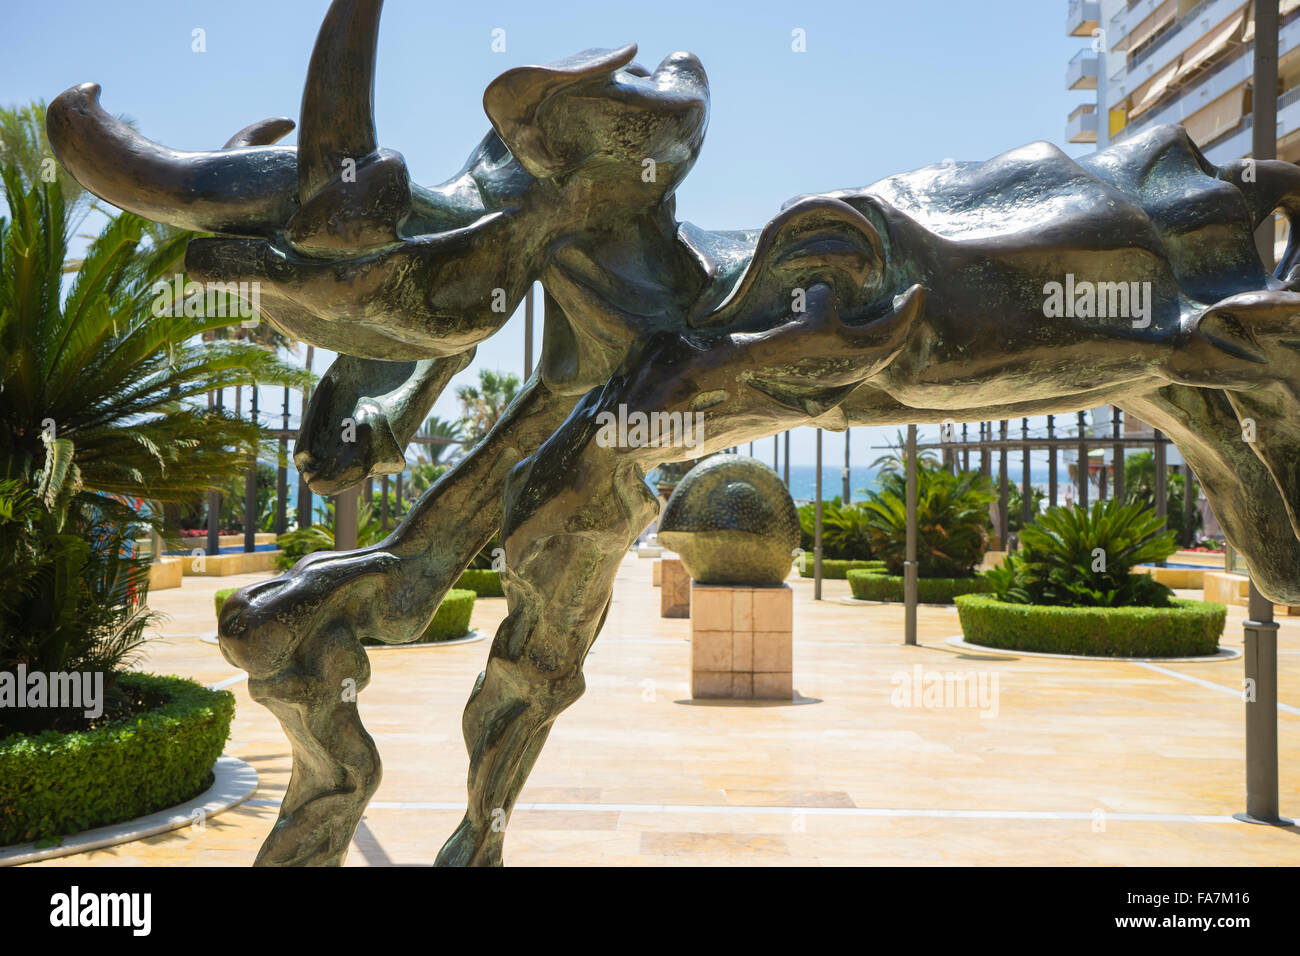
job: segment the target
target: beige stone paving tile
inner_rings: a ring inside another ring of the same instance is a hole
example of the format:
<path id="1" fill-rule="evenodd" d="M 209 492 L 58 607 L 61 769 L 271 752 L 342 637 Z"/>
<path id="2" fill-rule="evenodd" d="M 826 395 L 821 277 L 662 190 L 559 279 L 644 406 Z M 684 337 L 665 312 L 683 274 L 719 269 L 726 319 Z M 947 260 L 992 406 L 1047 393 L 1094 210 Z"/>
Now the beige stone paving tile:
<path id="1" fill-rule="evenodd" d="M 604 633 L 587 661 L 588 694 L 559 718 L 520 802 L 699 805 L 821 800 L 829 793 L 863 807 L 1230 814 L 1243 804 L 1242 704 L 1231 696 L 1134 664 L 1046 660 L 960 652 L 941 643 L 960 629 L 953 609 L 921 608 L 921 648 L 902 647 L 902 606 L 838 604 L 847 582 L 825 581 L 827 601 L 813 602 L 810 582 L 794 582 L 794 687 L 823 703 L 794 706 L 689 706 L 691 620 L 660 619 L 648 563 L 629 560 L 621 568 Z M 1236 825 L 1107 821 L 1105 833 L 1092 833 L 1090 821 L 990 820 L 692 812 L 518 811 L 506 843 L 506 860 L 513 865 L 1028 864 L 1116 865 L 1164 862 L 1174 865 L 1300 863 L 1300 838 L 1293 832 Z M 435 801 L 464 806 L 467 761 L 459 727 L 464 701 L 490 650 L 487 641 L 447 648 L 383 650 L 370 654 L 374 677 L 360 699 L 363 717 L 376 735 L 386 767 L 378 801 Z M 179 833 L 35 865 L 249 865 L 275 818 L 276 807 L 243 807 L 210 819 L 203 834 Z M 151 602 L 172 617 L 160 630 L 168 640 L 148 645 L 147 669 L 186 674 L 207 681 L 230 677 L 235 670 L 196 635 L 213 628 L 212 592 L 265 577 L 250 575 L 237 578 L 189 578 L 181 589 L 154 593 Z M 427 865 L 458 822 L 462 811 L 369 810 L 359 838 L 348 865 Z M 998 715 L 984 720 L 972 708 L 899 708 L 890 703 L 895 678 L 917 665 L 942 672 L 999 675 Z M 227 750 L 257 767 L 261 782 L 254 800 L 279 799 L 289 778 L 289 750 L 277 722 L 237 684 L 237 714 Z M 1299 814 L 1300 719 L 1281 714 L 1282 809 Z M 1300 619 L 1280 619 L 1280 699 L 1300 706 Z M 1229 687 L 1240 686 L 1241 661 L 1160 666 Z M 479 599 L 472 623 L 490 634 L 506 615 L 504 599 Z M 1239 644 L 1244 610 L 1231 608 L 1224 644 Z"/>

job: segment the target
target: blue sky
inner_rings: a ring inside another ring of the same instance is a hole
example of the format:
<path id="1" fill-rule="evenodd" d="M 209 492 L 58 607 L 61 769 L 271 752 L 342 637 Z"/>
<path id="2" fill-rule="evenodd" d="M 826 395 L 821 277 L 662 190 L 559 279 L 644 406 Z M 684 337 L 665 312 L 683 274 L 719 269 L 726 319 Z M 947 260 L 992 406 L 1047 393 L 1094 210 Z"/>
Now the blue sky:
<path id="1" fill-rule="evenodd" d="M 708 136 L 696 167 L 678 191 L 678 217 L 713 229 L 758 228 L 792 195 L 867 184 L 884 176 L 948 158 L 983 159 L 1035 139 L 1062 143 L 1066 115 L 1083 97 L 1064 89 L 1065 62 L 1085 41 L 1063 37 L 1066 0 L 760 2 L 756 0 L 570 0 L 554 4 L 500 0 L 491 4 L 388 0 L 381 29 L 376 101 L 380 141 L 405 155 L 414 180 L 433 185 L 454 173 L 489 126 L 481 108 L 481 91 L 492 78 L 513 66 L 559 59 L 586 48 L 639 43 L 638 60 L 651 68 L 670 52 L 687 49 L 700 57 L 710 77 L 712 104 Z M 0 104 L 50 98 L 87 79 L 102 83 L 105 108 L 131 116 L 145 135 L 176 148 L 213 149 L 251 121 L 278 114 L 296 117 L 307 62 L 326 0 L 133 0 L 129 3 L 47 0 L 9 5 L 0 39 Z M 521 314 L 479 349 L 476 363 L 455 382 L 472 380 L 478 367 L 523 371 Z M 894 429 L 854 429 L 854 459 L 862 463 Z M 813 431 L 795 432 L 793 462 L 813 462 Z M 445 418 L 458 414 L 453 388 L 446 390 L 434 411 Z M 843 438 L 831 435 L 826 451 L 831 461 L 842 460 Z M 491 51 L 492 30 L 505 29 L 505 53 Z M 806 32 L 806 53 L 791 51 L 793 30 Z M 192 51 L 194 30 L 205 31 L 206 53 Z"/>

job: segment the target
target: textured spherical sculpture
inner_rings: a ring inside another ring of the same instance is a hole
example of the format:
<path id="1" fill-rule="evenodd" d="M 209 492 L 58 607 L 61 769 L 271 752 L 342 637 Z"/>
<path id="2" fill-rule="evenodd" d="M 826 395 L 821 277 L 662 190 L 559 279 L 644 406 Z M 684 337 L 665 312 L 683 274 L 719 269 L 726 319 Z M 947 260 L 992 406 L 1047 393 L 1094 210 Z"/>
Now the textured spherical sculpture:
<path id="1" fill-rule="evenodd" d="M 692 580 L 702 584 L 753 586 L 781 585 L 791 568 L 794 552 L 800 541 L 800 528 L 793 500 L 776 472 L 753 458 L 721 453 L 699 464 L 682 479 L 666 505 L 659 528 L 659 542 L 677 552 Z"/>

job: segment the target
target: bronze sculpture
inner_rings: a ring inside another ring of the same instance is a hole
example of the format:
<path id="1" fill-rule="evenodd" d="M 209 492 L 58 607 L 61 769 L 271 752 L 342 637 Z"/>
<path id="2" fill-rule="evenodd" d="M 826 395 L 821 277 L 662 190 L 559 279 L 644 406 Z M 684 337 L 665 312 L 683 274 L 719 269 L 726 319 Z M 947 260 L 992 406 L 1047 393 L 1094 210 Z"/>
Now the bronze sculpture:
<path id="1" fill-rule="evenodd" d="M 677 553 L 690 579 L 703 585 L 780 586 L 788 576 L 801 539 L 799 517 L 788 489 L 773 469 L 755 459 L 740 455 L 720 454 L 701 462 L 684 476 L 665 505 L 659 523 L 658 542 Z"/>
<path id="2" fill-rule="evenodd" d="M 401 156 L 378 146 L 371 103 L 380 0 L 333 0 L 322 27 L 305 84 L 297 148 L 271 146 L 293 125 L 282 119 L 252 125 L 214 153 L 178 153 L 144 139 L 103 112 L 93 83 L 67 90 L 49 106 L 47 131 L 60 162 L 105 201 L 162 222 L 217 234 L 191 242 L 186 269 L 200 281 L 258 280 L 265 317 L 294 337 L 340 352 L 304 419 L 295 459 L 317 493 L 332 494 L 399 466 L 400 451 L 447 382 L 539 279 L 551 300 L 539 369 L 487 439 L 427 493 L 386 542 L 351 553 L 310 555 L 284 576 L 246 588 L 225 603 L 219 624 L 223 654 L 250 674 L 249 693 L 276 713 L 293 745 L 294 775 L 259 865 L 339 864 L 381 773 L 378 754 L 341 685 L 369 679 L 361 636 L 398 644 L 417 638 L 463 567 L 500 527 L 509 610 L 464 713 L 470 762 L 468 813 L 437 859 L 444 864 L 500 863 L 505 821 L 557 715 L 583 692 L 582 663 L 603 622 L 616 567 L 657 506 L 642 477 L 660 462 L 696 457 L 800 425 L 824 427 L 1002 419 L 1116 403 L 1171 435 L 1202 483 L 1227 534 L 1270 599 L 1300 605 L 1300 249 L 1294 234 L 1274 278 L 1262 269 L 1252 232 L 1276 207 L 1294 217 L 1300 198 L 1300 169 L 1280 161 L 1211 166 L 1179 127 L 1162 127 L 1077 162 L 1045 143 L 1013 150 L 987 162 L 934 165 L 863 188 L 795 198 L 761 230 L 710 233 L 676 219 L 673 193 L 700 150 L 708 115 L 708 80 L 694 56 L 673 53 L 652 72 L 633 62 L 636 47 L 587 51 L 552 65 L 511 69 L 489 85 L 483 100 L 492 128 L 457 176 L 431 190 L 409 182 Z M 599 441 L 598 417 L 704 415 L 703 444 Z M 339 437 L 347 417 L 359 424 L 354 444 Z"/>

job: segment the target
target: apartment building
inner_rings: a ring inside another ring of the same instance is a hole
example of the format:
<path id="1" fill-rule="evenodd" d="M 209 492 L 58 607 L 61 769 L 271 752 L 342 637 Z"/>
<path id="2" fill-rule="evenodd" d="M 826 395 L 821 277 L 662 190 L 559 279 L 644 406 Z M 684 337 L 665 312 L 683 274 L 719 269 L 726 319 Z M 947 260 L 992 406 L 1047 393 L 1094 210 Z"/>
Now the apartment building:
<path id="1" fill-rule="evenodd" d="M 1072 143 L 1095 143 L 1099 149 L 1162 123 L 1181 123 L 1209 159 L 1218 165 L 1251 154 L 1254 17 L 1254 1 L 1238 0 L 1068 0 L 1066 33 L 1086 43 L 1067 65 L 1066 88 L 1087 93 L 1087 98 L 1067 118 L 1067 140 Z M 1300 0 L 1281 0 L 1279 21 L 1278 158 L 1300 162 Z"/>

